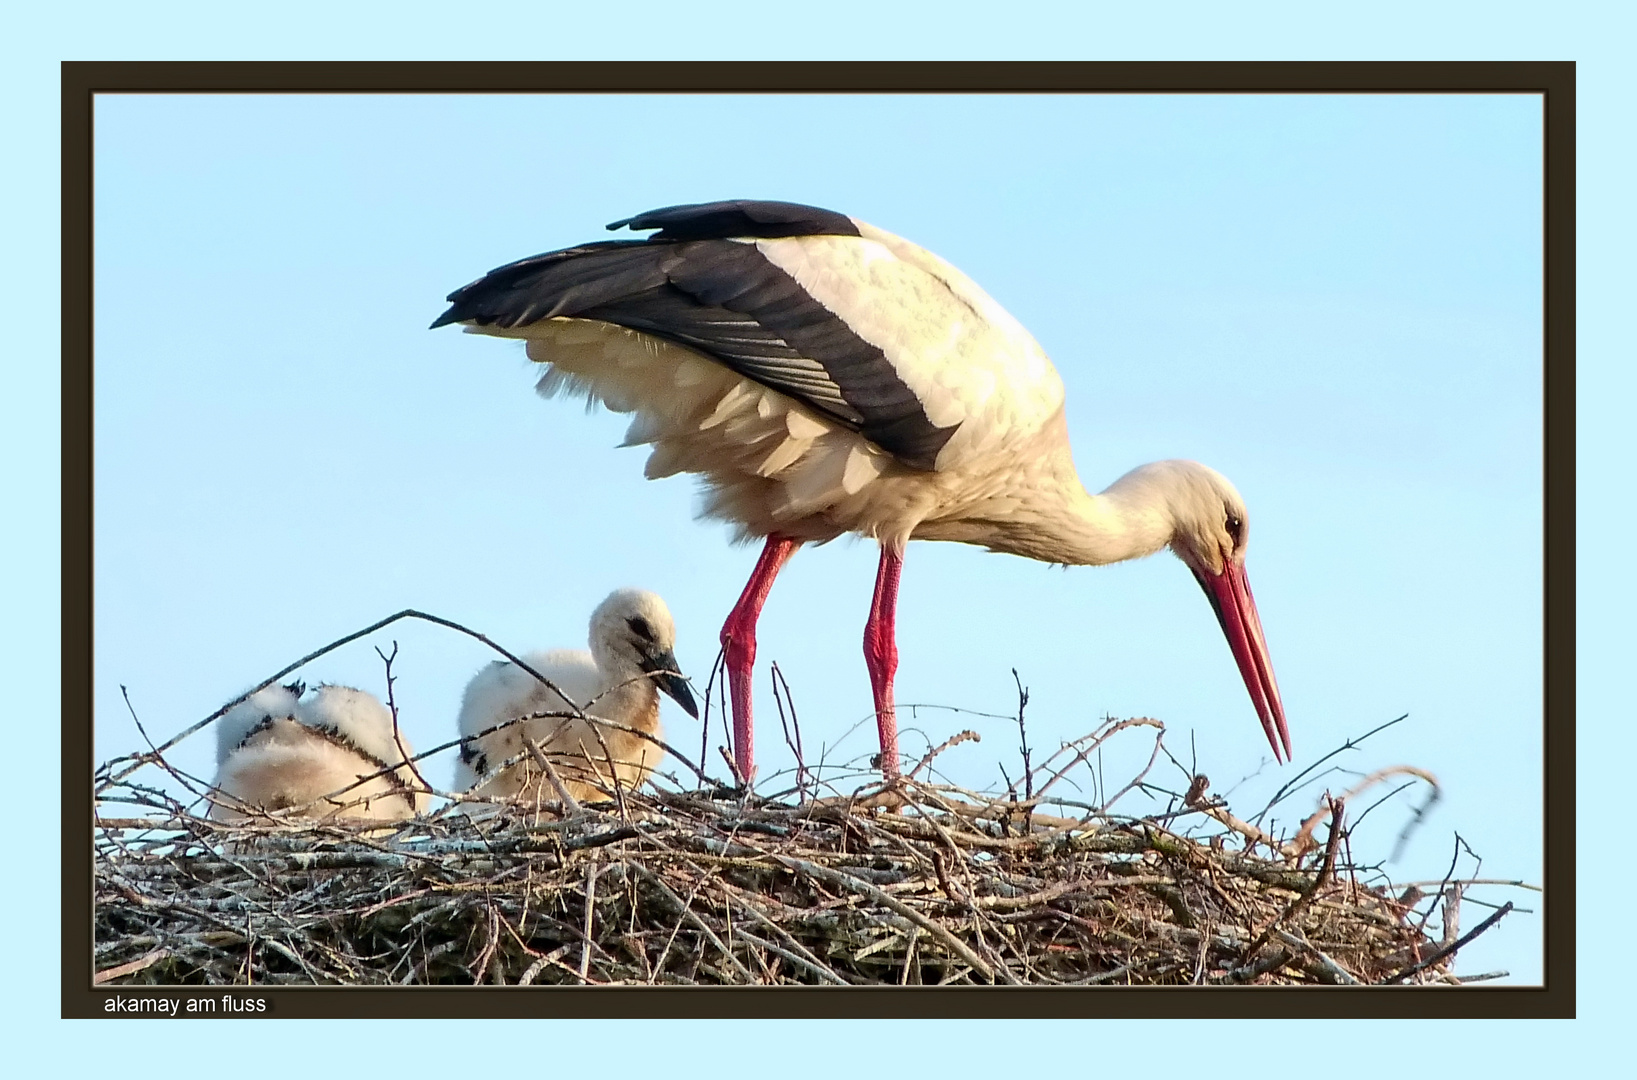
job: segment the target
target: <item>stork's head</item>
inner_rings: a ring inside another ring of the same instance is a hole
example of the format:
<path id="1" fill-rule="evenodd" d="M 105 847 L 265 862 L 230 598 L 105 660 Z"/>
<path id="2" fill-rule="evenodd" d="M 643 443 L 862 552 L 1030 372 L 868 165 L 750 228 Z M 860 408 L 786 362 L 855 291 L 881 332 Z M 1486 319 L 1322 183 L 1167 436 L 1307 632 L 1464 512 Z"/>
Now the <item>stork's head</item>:
<path id="1" fill-rule="evenodd" d="M 656 687 L 675 699 L 690 716 L 698 717 L 697 704 L 674 656 L 675 632 L 673 619 L 663 600 L 653 593 L 636 589 L 621 589 L 615 591 L 596 608 L 591 617 L 589 642 L 600 667 L 616 665 L 649 674 Z"/>
<path id="2" fill-rule="evenodd" d="M 1163 490 L 1162 498 L 1171 520 L 1170 549 L 1197 573 L 1219 574 L 1229 562 L 1243 563 L 1248 533 L 1247 513 L 1243 500 L 1232 484 L 1215 470 L 1193 461 L 1172 460 L 1153 463 L 1135 471 L 1153 475 L 1150 483 Z"/>
<path id="3" fill-rule="evenodd" d="M 1282 703 L 1244 564 L 1248 535 L 1248 515 L 1243 501 L 1233 484 L 1214 470 L 1193 461 L 1174 460 L 1154 463 L 1137 470 L 1137 482 L 1154 488 L 1155 504 L 1165 506 L 1171 521 L 1170 548 L 1193 572 L 1216 613 L 1276 758 L 1290 758 L 1290 741 Z"/>

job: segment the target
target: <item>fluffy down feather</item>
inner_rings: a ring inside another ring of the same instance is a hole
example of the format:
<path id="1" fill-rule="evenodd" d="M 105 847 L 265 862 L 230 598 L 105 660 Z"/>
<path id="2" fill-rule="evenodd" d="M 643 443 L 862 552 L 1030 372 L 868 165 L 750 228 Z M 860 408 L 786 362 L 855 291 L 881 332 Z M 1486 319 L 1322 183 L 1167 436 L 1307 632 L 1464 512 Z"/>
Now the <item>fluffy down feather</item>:
<path id="1" fill-rule="evenodd" d="M 401 753 L 393 732 L 391 714 L 379 700 L 365 692 L 344 686 L 322 685 L 303 700 L 301 685 L 265 688 L 228 712 L 218 724 L 219 766 L 215 784 L 227 798 L 214 804 L 210 815 L 218 820 L 237 821 L 255 816 L 255 811 L 292 810 L 302 817 L 395 822 L 425 810 L 428 800 L 403 757 L 414 752 L 405 739 Z"/>

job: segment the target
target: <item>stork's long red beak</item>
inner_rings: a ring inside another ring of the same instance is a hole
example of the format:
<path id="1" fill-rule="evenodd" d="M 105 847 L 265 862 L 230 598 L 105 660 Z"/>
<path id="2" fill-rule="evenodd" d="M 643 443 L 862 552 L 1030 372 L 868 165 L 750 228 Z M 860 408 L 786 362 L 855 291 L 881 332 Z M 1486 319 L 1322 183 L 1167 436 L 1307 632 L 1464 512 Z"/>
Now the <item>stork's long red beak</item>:
<path id="1" fill-rule="evenodd" d="M 1219 574 L 1196 570 L 1195 574 L 1210 601 L 1229 644 L 1277 761 L 1283 745 L 1283 761 L 1291 758 L 1291 744 L 1282 704 L 1253 595 L 1243 566 L 1229 559 Z"/>

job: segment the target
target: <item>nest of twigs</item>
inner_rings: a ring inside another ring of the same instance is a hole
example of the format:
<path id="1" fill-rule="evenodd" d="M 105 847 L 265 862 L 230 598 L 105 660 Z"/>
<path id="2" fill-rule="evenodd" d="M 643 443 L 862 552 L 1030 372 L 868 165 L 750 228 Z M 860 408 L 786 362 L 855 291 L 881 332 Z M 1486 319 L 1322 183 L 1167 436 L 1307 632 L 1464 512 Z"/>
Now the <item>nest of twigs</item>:
<path id="1" fill-rule="evenodd" d="M 510 807 L 488 817 L 462 814 L 456 801 L 433 815 L 382 829 L 274 817 L 231 825 L 202 818 L 131 774 L 163 760 L 144 754 L 99 769 L 94 878 L 96 979 L 102 984 L 912 984 L 1320 984 L 1448 982 L 1459 890 L 1424 898 L 1361 883 L 1344 848 L 1347 824 L 1343 800 L 1326 798 L 1293 838 L 1274 838 L 1205 797 L 1203 776 L 1165 812 L 1141 818 L 1016 792 L 995 796 L 915 779 L 845 795 L 824 796 L 808 771 L 799 790 L 771 800 L 730 787 L 624 790 L 600 805 Z M 1066 749 L 1085 763 L 1086 748 L 1142 721 L 1112 722 Z M 1425 931 L 1432 904 L 1442 900 L 1443 941 Z M 108 816 L 121 803 L 138 817 Z"/>

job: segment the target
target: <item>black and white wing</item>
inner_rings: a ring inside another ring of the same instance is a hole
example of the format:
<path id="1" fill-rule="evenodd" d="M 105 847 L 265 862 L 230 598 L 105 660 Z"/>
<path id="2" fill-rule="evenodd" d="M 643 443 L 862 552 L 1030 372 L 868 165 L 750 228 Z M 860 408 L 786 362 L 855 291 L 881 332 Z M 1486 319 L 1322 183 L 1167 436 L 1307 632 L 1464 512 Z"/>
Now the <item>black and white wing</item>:
<path id="1" fill-rule="evenodd" d="M 838 213 L 795 204 L 741 200 L 652 210 L 609 226 L 659 230 L 646 240 L 598 242 L 535 256 L 497 269 L 450 295 L 451 307 L 433 325 L 456 323 L 503 333 L 558 317 L 609 323 L 687 347 L 764 386 L 787 395 L 831 422 L 858 433 L 910 469 L 935 470 L 952 439 L 971 448 L 995 442 L 994 421 L 1039 425 L 1061 404 L 1061 386 L 1040 348 L 1015 321 L 960 273 L 914 245 Z M 1007 380 L 1006 401 L 997 401 L 997 379 Z"/>

